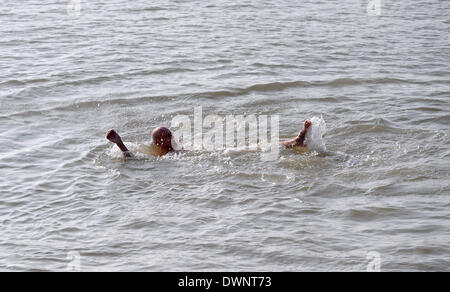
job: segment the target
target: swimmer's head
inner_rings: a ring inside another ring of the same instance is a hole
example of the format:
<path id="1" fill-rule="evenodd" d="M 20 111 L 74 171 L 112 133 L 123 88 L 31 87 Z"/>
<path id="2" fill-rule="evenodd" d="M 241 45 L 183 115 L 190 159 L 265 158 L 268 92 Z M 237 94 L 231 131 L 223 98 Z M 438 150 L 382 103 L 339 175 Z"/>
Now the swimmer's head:
<path id="1" fill-rule="evenodd" d="M 168 128 L 163 127 L 159 127 L 154 130 L 153 129 L 152 135 L 153 143 L 157 145 L 158 146 L 168 148 L 172 148 L 172 138 L 173 136 L 171 132 Z"/>

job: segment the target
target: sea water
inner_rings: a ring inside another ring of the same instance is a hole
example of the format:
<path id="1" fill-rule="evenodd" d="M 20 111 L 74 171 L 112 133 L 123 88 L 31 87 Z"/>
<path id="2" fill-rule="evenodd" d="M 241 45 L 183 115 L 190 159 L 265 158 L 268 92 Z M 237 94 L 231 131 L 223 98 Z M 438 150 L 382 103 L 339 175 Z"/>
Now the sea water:
<path id="1" fill-rule="evenodd" d="M 306 139 L 305 143 L 311 151 L 315 151 L 321 154 L 325 153 L 326 149 L 326 147 L 325 142 L 323 137 L 326 131 L 326 124 L 325 120 L 321 117 L 314 116 L 314 117 L 309 120 L 313 123 L 310 127 L 307 132 Z"/>

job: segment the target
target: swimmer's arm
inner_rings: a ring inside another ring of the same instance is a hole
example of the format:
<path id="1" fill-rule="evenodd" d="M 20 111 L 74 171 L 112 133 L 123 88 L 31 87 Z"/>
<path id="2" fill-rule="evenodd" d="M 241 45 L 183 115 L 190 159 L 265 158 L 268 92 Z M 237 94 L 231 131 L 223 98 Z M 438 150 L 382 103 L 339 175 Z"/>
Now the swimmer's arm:
<path id="1" fill-rule="evenodd" d="M 299 147 L 305 147 L 304 141 L 305 143 L 305 141 L 308 128 L 312 125 L 311 121 L 307 120 L 308 121 L 305 121 L 303 128 L 297 137 L 292 140 L 281 143 L 287 148 Z"/>
<path id="2" fill-rule="evenodd" d="M 116 144 L 122 152 L 125 158 L 133 158 L 134 156 L 132 152 L 127 149 L 129 148 L 126 147 L 118 133 L 115 130 L 111 130 L 107 132 L 106 137 L 108 140 Z"/>

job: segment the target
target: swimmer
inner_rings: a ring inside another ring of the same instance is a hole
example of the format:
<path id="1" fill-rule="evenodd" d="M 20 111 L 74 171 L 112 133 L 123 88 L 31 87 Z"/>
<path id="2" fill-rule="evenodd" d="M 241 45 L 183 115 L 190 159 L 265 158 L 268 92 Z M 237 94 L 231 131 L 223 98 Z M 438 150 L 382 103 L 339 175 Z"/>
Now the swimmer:
<path id="1" fill-rule="evenodd" d="M 176 152 L 172 144 L 174 141 L 172 132 L 167 128 L 163 127 L 159 127 L 154 129 L 151 135 L 153 140 L 152 147 L 152 154 L 155 156 L 163 156 L 167 154 L 172 152 Z M 305 143 L 306 135 L 308 130 L 312 124 L 310 120 L 305 121 L 302 129 L 298 136 L 289 141 L 281 143 L 287 148 L 306 147 Z M 108 140 L 116 144 L 122 152 L 125 158 L 131 158 L 135 155 L 126 147 L 118 133 L 113 129 L 107 132 L 106 137 Z"/>

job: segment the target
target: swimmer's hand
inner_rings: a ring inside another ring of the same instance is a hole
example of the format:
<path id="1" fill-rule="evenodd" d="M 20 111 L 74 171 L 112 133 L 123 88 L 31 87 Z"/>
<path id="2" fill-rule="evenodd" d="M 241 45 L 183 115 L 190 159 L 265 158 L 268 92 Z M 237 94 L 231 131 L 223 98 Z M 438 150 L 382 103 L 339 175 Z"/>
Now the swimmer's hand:
<path id="1" fill-rule="evenodd" d="M 113 129 L 112 129 L 107 132 L 106 137 L 108 140 L 116 144 L 122 142 L 122 140 L 118 133 Z"/>
<path id="2" fill-rule="evenodd" d="M 288 148 L 299 147 L 297 146 L 303 147 L 307 146 L 304 144 L 306 137 L 307 130 L 311 127 L 312 123 L 310 120 L 306 120 L 301 131 L 297 137 L 292 140 L 284 142 L 283 143 L 284 146 Z"/>
<path id="3" fill-rule="evenodd" d="M 113 129 L 112 129 L 108 131 L 106 135 L 106 139 L 116 144 L 120 149 L 123 153 L 124 157 L 129 158 L 130 158 L 134 157 L 133 153 L 128 150 L 128 149 L 123 142 L 119 134 Z"/>
<path id="4" fill-rule="evenodd" d="M 304 130 L 306 133 L 306 131 L 312 124 L 313 123 L 309 120 L 306 120 L 304 123 L 304 125 L 302 131 Z"/>

